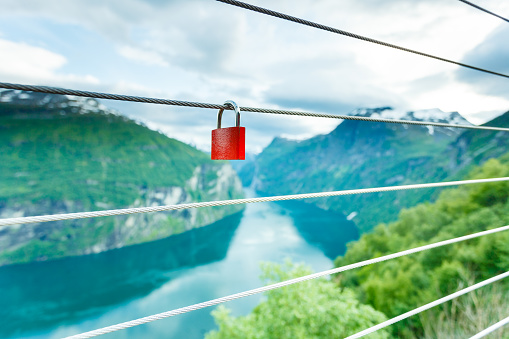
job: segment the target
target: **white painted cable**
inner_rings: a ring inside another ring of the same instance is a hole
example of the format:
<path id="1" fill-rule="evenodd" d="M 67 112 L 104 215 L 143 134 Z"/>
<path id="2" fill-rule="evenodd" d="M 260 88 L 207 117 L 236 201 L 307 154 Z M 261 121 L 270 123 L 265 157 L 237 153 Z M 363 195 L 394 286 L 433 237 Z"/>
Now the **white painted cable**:
<path id="1" fill-rule="evenodd" d="M 482 338 L 500 328 L 508 324 L 509 324 L 509 317 L 506 318 L 487 328 L 475 335 L 470 338 L 471 339 L 478 339 Z"/>
<path id="2" fill-rule="evenodd" d="M 348 265 L 281 282 L 238 293 L 196 304 L 157 314 L 110 326 L 80 334 L 67 337 L 64 339 L 85 339 L 136 326 L 158 320 L 189 312 L 200 309 L 241 298 L 261 293 L 286 286 L 338 273 L 365 266 L 371 264 L 381 262 L 403 256 L 434 248 L 451 244 L 483 236 L 509 230 L 509 225 L 490 230 L 476 233 L 435 243 L 380 257 L 371 259 Z"/>
<path id="3" fill-rule="evenodd" d="M 10 218 L 0 219 L 0 227 L 9 225 L 46 222 L 97 217 L 111 216 L 164 211 L 217 206 L 264 202 L 304 199 L 370 193 L 396 191 L 414 189 L 452 186 L 505 181 L 509 181 L 509 177 L 504 177 L 500 178 L 496 178 L 456 181 L 448 182 L 420 184 L 358 189 L 328 192 L 265 197 L 204 202 L 161 206 L 133 208 L 110 210 L 61 214 L 37 216 Z"/>
<path id="4" fill-rule="evenodd" d="M 456 292 L 440 299 L 439 299 L 396 317 L 388 320 L 379 324 L 362 331 L 350 336 L 349 336 L 344 339 L 351 339 L 360 338 L 392 324 L 424 311 L 453 299 L 460 296 L 492 283 L 507 277 L 509 276 L 509 271 L 491 278 Z"/>

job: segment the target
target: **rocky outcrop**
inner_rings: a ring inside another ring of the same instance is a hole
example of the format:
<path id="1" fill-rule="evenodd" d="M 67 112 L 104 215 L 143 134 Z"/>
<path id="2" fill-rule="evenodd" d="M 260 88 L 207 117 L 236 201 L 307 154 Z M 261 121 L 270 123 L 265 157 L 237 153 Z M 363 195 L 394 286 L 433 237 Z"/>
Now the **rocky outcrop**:
<path id="1" fill-rule="evenodd" d="M 240 204 L 218 208 L 206 208 L 150 213 L 135 214 L 111 217 L 31 224 L 15 225 L 0 229 L 0 264 L 38 260 L 44 260 L 64 256 L 97 253 L 134 244 L 160 239 L 210 224 L 244 209 Z M 241 182 L 229 164 L 223 163 L 219 165 L 204 165 L 196 167 L 192 176 L 183 187 L 175 186 L 152 189 L 139 188 L 139 197 L 131 205 L 120 208 L 170 205 L 212 200 L 223 200 L 243 197 Z M 35 204 L 30 203 L 7 205 L 0 207 L 0 218 L 24 217 L 25 216 L 76 212 L 85 210 L 80 202 L 70 201 L 53 202 L 43 200 Z M 119 208 L 106 203 L 96 203 L 97 210 Z M 51 248 L 42 250 L 44 242 Z M 53 246 L 64 250 L 55 252 Z M 206 178 L 212 174 L 216 179 Z M 199 196 L 203 199 L 194 199 Z"/>

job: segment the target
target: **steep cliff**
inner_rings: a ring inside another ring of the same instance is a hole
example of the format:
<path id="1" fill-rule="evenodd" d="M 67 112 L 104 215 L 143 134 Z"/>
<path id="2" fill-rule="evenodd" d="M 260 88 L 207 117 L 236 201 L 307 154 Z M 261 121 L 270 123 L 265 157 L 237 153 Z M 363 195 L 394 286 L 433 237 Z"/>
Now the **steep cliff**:
<path id="1" fill-rule="evenodd" d="M 190 146 L 152 130 L 105 107 L 94 100 L 32 93 L 0 92 L 0 218 L 120 208 L 163 205 L 243 197 L 239 179 L 228 163 L 211 161 L 208 155 Z M 209 224 L 241 210 L 242 206 L 230 206 L 155 213 L 14 226 L 0 229 L 0 265 L 91 253 L 159 239 Z"/>

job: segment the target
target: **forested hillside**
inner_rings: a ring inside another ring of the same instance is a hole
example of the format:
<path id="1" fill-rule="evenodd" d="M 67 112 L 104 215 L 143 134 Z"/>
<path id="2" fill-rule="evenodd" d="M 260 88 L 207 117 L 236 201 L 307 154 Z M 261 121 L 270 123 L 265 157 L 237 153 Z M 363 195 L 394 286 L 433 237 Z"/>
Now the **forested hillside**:
<path id="1" fill-rule="evenodd" d="M 36 215 L 173 204 L 197 201 L 218 200 L 242 197 L 242 188 L 236 174 L 228 163 L 211 161 L 209 155 L 179 141 L 170 138 L 105 107 L 95 100 L 34 93 L 29 94 L 12 91 L 0 92 L 0 217 L 4 218 Z M 162 238 L 211 223 L 241 210 L 241 205 L 223 208 L 196 209 L 167 213 L 154 213 L 6 227 L 0 231 L 0 265 L 92 253 Z"/>

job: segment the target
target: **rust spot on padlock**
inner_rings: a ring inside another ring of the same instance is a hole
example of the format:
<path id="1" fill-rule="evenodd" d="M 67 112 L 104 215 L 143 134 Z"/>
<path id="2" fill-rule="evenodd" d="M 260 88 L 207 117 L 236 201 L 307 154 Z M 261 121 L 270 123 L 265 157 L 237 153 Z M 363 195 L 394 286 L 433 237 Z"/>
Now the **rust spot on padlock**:
<path id="1" fill-rule="evenodd" d="M 228 99 L 224 104 L 232 107 L 236 114 L 236 127 L 221 128 L 221 122 L 224 109 L 220 109 L 218 116 L 217 129 L 212 131 L 212 136 L 211 159 L 214 160 L 245 160 L 245 127 L 240 127 L 240 110 L 236 103 Z"/>

